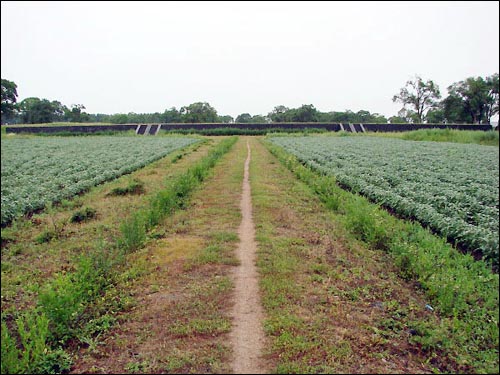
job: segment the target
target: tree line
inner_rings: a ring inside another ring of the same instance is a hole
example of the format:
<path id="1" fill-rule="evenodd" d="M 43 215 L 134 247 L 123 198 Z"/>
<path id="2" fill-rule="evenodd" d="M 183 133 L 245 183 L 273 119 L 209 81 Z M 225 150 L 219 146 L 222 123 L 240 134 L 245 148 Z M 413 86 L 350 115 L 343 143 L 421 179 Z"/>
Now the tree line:
<path id="1" fill-rule="evenodd" d="M 438 86 L 431 80 L 424 81 L 421 77 L 417 76 L 407 81 L 405 86 L 391 99 L 404 105 L 396 116 L 387 118 L 383 115 L 365 110 L 354 112 L 349 110 L 322 112 L 318 110 L 311 104 L 305 104 L 297 108 L 289 108 L 283 105 L 276 106 L 267 115 L 243 113 L 234 118 L 229 115 L 219 115 L 216 109 L 206 102 L 197 102 L 180 108 L 172 107 L 161 112 L 147 113 L 89 114 L 83 104 L 73 104 L 69 107 L 56 100 L 52 101 L 35 97 L 27 98 L 17 103 L 17 85 L 11 81 L 1 78 L 1 124 L 27 124 L 61 122 L 83 122 L 92 123 L 99 122 L 115 124 L 136 123 L 262 123 L 297 122 L 369 123 L 456 123 L 491 124 L 491 117 L 499 113 L 499 75 L 496 73 L 486 77 L 471 77 L 448 86 L 448 96 L 441 100 L 441 94 Z"/>

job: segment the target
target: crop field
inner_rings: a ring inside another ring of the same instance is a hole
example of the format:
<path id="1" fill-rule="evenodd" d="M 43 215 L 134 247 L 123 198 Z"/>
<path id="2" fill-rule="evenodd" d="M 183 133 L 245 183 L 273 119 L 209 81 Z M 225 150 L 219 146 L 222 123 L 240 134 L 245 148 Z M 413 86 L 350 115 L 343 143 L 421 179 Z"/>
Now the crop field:
<path id="1" fill-rule="evenodd" d="M 451 132 L 435 131 L 417 142 L 393 135 L 321 134 L 317 133 L 219 136 L 181 135 L 133 136 L 27 136 L 2 134 L 1 323 L 1 373 L 483 373 L 498 373 L 499 305 L 498 245 L 499 225 L 499 147 L 478 144 L 485 140 L 460 132 L 462 143 L 429 141 L 431 136 L 451 136 Z"/>
<path id="2" fill-rule="evenodd" d="M 59 138 L 26 138 L 1 140 L 1 222 L 3 226 L 17 216 L 43 208 L 49 203 L 71 197 L 91 187 L 136 170 L 176 150 L 197 141 L 190 138 L 167 138 L 95 137 L 89 138 L 61 137 Z"/>
<path id="3" fill-rule="evenodd" d="M 274 137 L 271 141 L 283 147 L 308 166 L 325 174 L 334 176 L 339 184 L 361 194 L 382 205 L 389 208 L 402 217 L 414 219 L 427 226 L 473 253 L 479 254 L 492 261 L 494 266 L 498 268 L 499 234 L 499 151 L 498 147 L 451 143 L 416 142 L 376 137 Z"/>

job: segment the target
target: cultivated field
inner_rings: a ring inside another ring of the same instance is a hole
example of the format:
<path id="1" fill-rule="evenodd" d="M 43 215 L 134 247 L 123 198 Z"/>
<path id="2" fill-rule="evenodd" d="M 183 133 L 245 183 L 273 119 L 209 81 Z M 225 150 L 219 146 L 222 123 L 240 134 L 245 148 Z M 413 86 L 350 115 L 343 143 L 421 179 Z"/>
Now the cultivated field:
<path id="1" fill-rule="evenodd" d="M 272 142 L 283 147 L 308 166 L 321 173 L 334 176 L 340 185 L 363 195 L 389 209 L 401 217 L 416 220 L 476 255 L 484 255 L 497 269 L 499 252 L 499 197 L 498 193 L 499 179 L 499 148 L 494 147 L 466 144 L 426 142 L 412 142 L 376 137 L 272 137 Z"/>
<path id="2" fill-rule="evenodd" d="M 38 138 L 2 139 L 1 144 L 1 224 L 4 225 L 17 216 L 43 208 L 48 204 L 72 197 L 94 186 L 140 168 L 178 149 L 197 141 L 189 138 L 163 138 L 103 137 L 83 138 L 72 137 Z"/>
<path id="3" fill-rule="evenodd" d="M 236 369 L 272 373 L 498 373 L 499 278 L 498 273 L 498 146 L 481 146 L 461 132 L 461 141 L 469 144 L 407 140 L 356 135 L 301 135 L 191 137 L 173 136 L 2 137 L 2 260 L 1 289 L 2 311 L 2 373 L 235 373 Z M 261 312 L 251 306 L 260 298 Z M 454 133 L 436 131 L 433 136 Z"/>

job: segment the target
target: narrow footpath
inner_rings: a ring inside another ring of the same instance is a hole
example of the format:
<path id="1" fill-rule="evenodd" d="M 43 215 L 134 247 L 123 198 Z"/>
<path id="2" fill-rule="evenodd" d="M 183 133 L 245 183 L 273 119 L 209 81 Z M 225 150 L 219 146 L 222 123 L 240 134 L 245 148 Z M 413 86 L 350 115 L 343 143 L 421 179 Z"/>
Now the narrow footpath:
<path id="1" fill-rule="evenodd" d="M 235 302 L 233 310 L 233 329 L 230 334 L 230 339 L 234 352 L 234 357 L 232 363 L 232 368 L 235 374 L 260 374 L 265 373 L 260 357 L 264 343 L 264 334 L 262 326 L 263 316 L 259 292 L 258 275 L 255 263 L 257 247 L 255 240 L 255 227 L 253 222 L 251 192 L 249 177 L 249 166 L 251 158 L 251 149 L 247 140 L 247 157 L 245 161 L 241 203 L 242 220 L 238 230 L 240 242 L 237 250 L 236 255 L 241 264 L 234 270 Z"/>

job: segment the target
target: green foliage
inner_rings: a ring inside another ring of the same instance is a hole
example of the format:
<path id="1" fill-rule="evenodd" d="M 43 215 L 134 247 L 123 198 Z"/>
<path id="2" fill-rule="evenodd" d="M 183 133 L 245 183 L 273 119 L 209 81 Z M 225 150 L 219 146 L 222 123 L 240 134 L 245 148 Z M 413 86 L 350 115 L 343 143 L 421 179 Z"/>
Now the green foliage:
<path id="1" fill-rule="evenodd" d="M 244 135 L 265 135 L 275 133 L 325 133 L 327 130 L 318 126 L 317 128 L 277 128 L 270 125 L 268 128 L 260 129 L 252 129 L 228 127 L 215 128 L 211 129 L 205 129 L 193 128 L 186 126 L 186 129 L 177 129 L 167 130 L 163 129 L 160 131 L 169 134 L 182 134 L 186 135 L 193 134 L 198 134 L 208 136 L 221 136 Z"/>
<path id="2" fill-rule="evenodd" d="M 38 302 L 40 309 L 50 319 L 50 343 L 63 342 L 74 335 L 87 304 L 101 294 L 113 279 L 114 275 L 111 271 L 114 265 L 122 261 L 122 256 L 118 251 L 101 246 L 86 254 L 82 254 L 77 261 L 77 270 L 72 273 L 60 273 L 40 291 Z"/>
<path id="3" fill-rule="evenodd" d="M 180 111 L 183 117 L 183 122 L 188 123 L 214 123 L 218 121 L 218 117 L 217 112 L 209 103 L 205 102 L 197 102 L 181 108 Z"/>
<path id="4" fill-rule="evenodd" d="M 141 248 L 144 243 L 146 239 L 146 218 L 144 212 L 140 211 L 135 213 L 129 218 L 122 223 L 120 227 L 121 236 L 119 240 L 119 246 L 127 252 L 131 252 Z"/>
<path id="5" fill-rule="evenodd" d="M 149 208 L 147 210 L 136 213 L 129 219 L 122 223 L 121 230 L 122 235 L 119 241 L 121 247 L 127 251 L 132 251 L 141 247 L 146 239 L 146 232 L 150 230 L 160 222 L 165 217 L 177 209 L 184 208 L 191 193 L 206 177 L 211 169 L 220 158 L 230 149 L 237 139 L 236 136 L 228 139 L 221 141 L 215 148 L 211 150 L 207 156 L 191 167 L 183 174 L 176 179 L 172 183 L 167 189 L 160 191 L 157 195 L 152 198 Z"/>
<path id="6" fill-rule="evenodd" d="M 111 192 L 107 195 L 114 196 L 121 196 L 130 194 L 133 195 L 143 194 L 145 192 L 144 187 L 144 183 L 141 181 L 137 180 L 133 180 L 125 187 L 117 187 L 111 190 Z"/>
<path id="7" fill-rule="evenodd" d="M 346 227 L 359 239 L 367 243 L 376 249 L 385 250 L 390 246 L 391 240 L 391 234 L 387 228 L 385 228 L 379 224 L 380 219 L 376 211 L 359 200 L 355 200 L 344 206 L 345 212 L 349 213 L 346 222 Z M 327 207 L 330 200 L 326 199 Z"/>
<path id="8" fill-rule="evenodd" d="M 472 143 L 491 146 L 499 146 L 499 133 L 496 131 L 468 131 L 451 129 L 421 129 L 409 132 L 403 132 L 401 138 L 406 140 L 421 141 L 445 142 L 464 143 Z"/>
<path id="9" fill-rule="evenodd" d="M 47 229 L 43 231 L 38 235 L 36 236 L 35 241 L 40 244 L 47 243 L 54 239 L 58 237 L 56 232 L 52 230 L 48 229 Z"/>
<path id="10" fill-rule="evenodd" d="M 86 207 L 82 209 L 77 211 L 71 216 L 70 221 L 72 223 L 79 223 L 85 221 L 87 221 L 96 217 L 96 210 L 90 207 Z"/>
<path id="11" fill-rule="evenodd" d="M 448 88 L 450 95 L 444 100 L 445 113 L 449 122 L 468 120 L 473 123 L 491 123 L 491 117 L 498 113 L 499 109 L 499 75 L 496 73 L 485 78 L 481 77 L 470 77 L 465 80 L 455 83 Z"/>
<path id="12" fill-rule="evenodd" d="M 25 99 L 19 103 L 19 110 L 22 123 L 30 124 L 41 123 L 49 123 L 55 121 L 61 120 L 64 118 L 64 114 L 67 108 L 58 101 L 50 101 L 46 99 L 40 99 L 36 97 L 31 97 Z"/>
<path id="13" fill-rule="evenodd" d="M 422 124 L 426 118 L 426 114 L 429 109 L 436 107 L 441 96 L 440 94 L 439 87 L 431 80 L 424 82 L 422 78 L 417 76 L 412 80 L 408 80 L 404 88 L 402 88 L 398 94 L 393 96 L 393 102 L 401 102 L 403 106 L 401 113 L 405 111 L 406 107 L 410 107 L 409 111 L 413 112 L 416 116 L 415 121 Z"/>
<path id="14" fill-rule="evenodd" d="M 16 105 L 18 93 L 17 95 L 17 85 L 13 82 L 2 78 L 1 81 L 1 124 L 3 124 L 8 121 L 9 121 L 12 116 L 15 112 Z"/>
<path id="15" fill-rule="evenodd" d="M 33 374 L 55 374 L 70 370 L 71 360 L 68 354 L 61 349 L 53 350 L 48 346 L 47 342 L 50 335 L 49 330 L 49 320 L 43 313 L 33 312 L 29 312 L 21 315 L 16 319 L 17 328 L 16 333 L 20 343 L 19 347 L 16 342 L 15 336 L 10 333 L 6 323 L 2 320 L 1 337 L 1 352 L 2 356 L 1 365 L 1 370 L 2 374 L 32 373 Z"/>
<path id="16" fill-rule="evenodd" d="M 78 317 L 83 312 L 82 297 L 82 290 L 76 282 L 71 274 L 59 274 L 39 293 L 39 302 L 41 310 L 51 323 L 50 336 L 50 340 L 54 343 L 60 340 L 66 341 L 73 332 L 73 325 Z"/>

